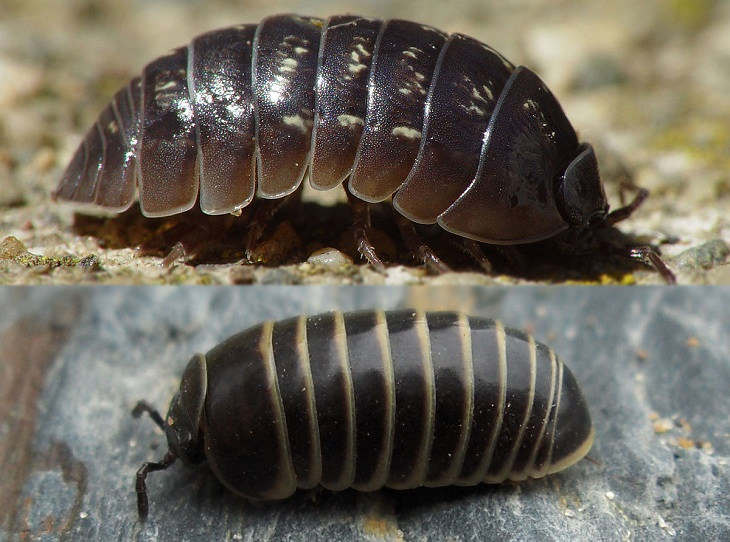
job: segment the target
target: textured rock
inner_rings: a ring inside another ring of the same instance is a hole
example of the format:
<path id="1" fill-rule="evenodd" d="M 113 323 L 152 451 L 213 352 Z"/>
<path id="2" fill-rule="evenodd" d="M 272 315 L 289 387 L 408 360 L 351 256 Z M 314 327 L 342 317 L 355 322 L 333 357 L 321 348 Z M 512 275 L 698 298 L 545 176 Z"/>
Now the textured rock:
<path id="1" fill-rule="evenodd" d="M 0 289 L 0 348 L 4 362 L 4 380 L 29 392 L 12 394 L 0 385 L 0 410 L 4 437 L 0 449 L 6 472 L 14 472 L 12 491 L 4 489 L 2 532 L 8 538 L 91 540 L 490 540 L 654 540 L 675 537 L 679 540 L 718 540 L 730 537 L 730 433 L 729 290 L 714 288 L 587 288 L 449 289 L 270 287 L 263 288 L 51 289 Z M 540 339 L 551 344 L 573 369 L 591 406 L 597 434 L 590 458 L 559 475 L 519 485 L 362 493 L 306 492 L 279 503 L 252 504 L 229 495 L 204 468 L 189 470 L 180 465 L 149 477 L 151 515 L 145 524 L 136 519 L 133 474 L 143 461 L 160 459 L 165 451 L 164 436 L 148 419 L 133 420 L 128 411 L 142 397 L 164 410 L 175 389 L 183 367 L 193 352 L 204 351 L 232 333 L 264 319 L 325 310 L 401 306 L 466 310 L 474 314 L 500 318 L 510 326 L 530 330 Z"/>

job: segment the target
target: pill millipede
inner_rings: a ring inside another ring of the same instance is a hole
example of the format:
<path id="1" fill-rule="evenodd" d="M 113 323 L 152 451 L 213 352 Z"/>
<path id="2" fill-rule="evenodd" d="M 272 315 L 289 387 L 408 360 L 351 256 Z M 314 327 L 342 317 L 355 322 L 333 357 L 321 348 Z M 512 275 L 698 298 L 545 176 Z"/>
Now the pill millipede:
<path id="1" fill-rule="evenodd" d="M 165 418 L 143 400 L 133 410 L 135 417 L 147 412 L 166 434 L 169 450 L 160 462 L 145 462 L 135 476 L 139 516 L 145 518 L 149 513 L 146 479 L 150 472 L 166 469 L 178 459 L 191 468 L 205 461 L 217 479 L 233 493 L 255 500 L 287 499 L 297 490 L 320 486 L 335 491 L 350 488 L 369 492 L 385 487 L 405 489 L 421 487 L 464 486 L 539 478 L 565 469 L 582 459 L 592 446 L 594 431 L 587 404 L 572 373 L 550 348 L 519 331 L 504 328 L 501 322 L 454 312 L 438 312 L 369 310 L 349 313 L 336 312 L 265 322 L 234 335 L 205 353 L 191 357 Z"/>

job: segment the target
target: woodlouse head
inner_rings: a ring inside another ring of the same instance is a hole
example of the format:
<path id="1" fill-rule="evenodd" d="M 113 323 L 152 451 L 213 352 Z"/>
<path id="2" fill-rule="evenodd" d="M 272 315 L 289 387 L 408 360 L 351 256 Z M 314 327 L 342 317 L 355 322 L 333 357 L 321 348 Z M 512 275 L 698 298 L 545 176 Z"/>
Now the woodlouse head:
<path id="1" fill-rule="evenodd" d="M 595 228 L 603 223 L 608 214 L 608 205 L 603 186 L 600 179 L 597 160 L 592 145 L 583 142 L 579 147 L 579 152 L 566 168 L 556 184 L 556 201 L 561 214 L 572 230 L 576 230 L 578 233 Z"/>

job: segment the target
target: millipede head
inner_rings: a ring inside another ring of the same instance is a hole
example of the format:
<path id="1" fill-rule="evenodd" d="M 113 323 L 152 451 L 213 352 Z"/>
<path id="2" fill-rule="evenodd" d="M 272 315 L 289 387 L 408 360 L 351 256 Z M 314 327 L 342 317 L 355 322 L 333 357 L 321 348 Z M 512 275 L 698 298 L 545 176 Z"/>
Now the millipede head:
<path id="1" fill-rule="evenodd" d="M 145 413 L 149 414 L 153 421 L 165 432 L 168 444 L 168 452 L 160 462 L 145 462 L 136 473 L 135 484 L 139 515 L 143 520 L 148 516 L 149 508 L 146 483 L 148 473 L 166 469 L 179 458 L 188 466 L 194 466 L 205 458 L 200 423 L 203 413 L 207 381 L 205 356 L 196 353 L 189 363 L 184 372 L 178 393 L 172 399 L 167 416 L 164 420 L 157 410 L 145 401 L 140 401 L 131 412 L 134 417 L 138 417 Z"/>

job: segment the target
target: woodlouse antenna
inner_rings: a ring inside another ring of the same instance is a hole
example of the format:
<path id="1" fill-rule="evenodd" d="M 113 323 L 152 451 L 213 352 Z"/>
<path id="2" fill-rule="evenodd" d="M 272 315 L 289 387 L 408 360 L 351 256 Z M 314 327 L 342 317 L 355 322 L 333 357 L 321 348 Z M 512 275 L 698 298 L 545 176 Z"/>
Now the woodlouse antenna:
<path id="1" fill-rule="evenodd" d="M 606 216 L 605 223 L 607 226 L 611 226 L 630 217 L 643 203 L 649 195 L 649 191 L 632 184 L 628 184 L 623 187 L 637 190 L 636 196 L 627 204 L 613 211 Z"/>

